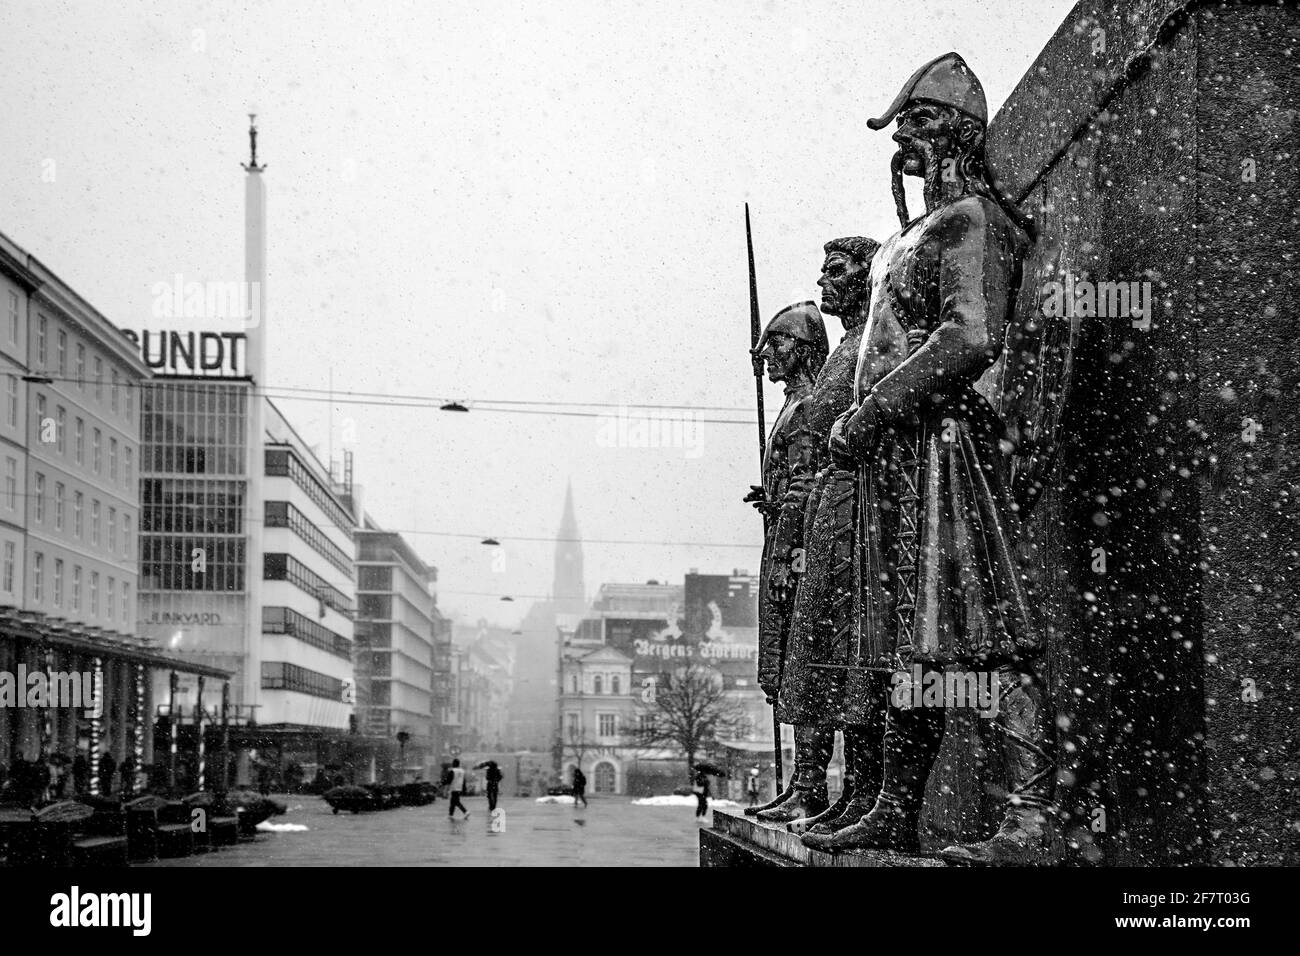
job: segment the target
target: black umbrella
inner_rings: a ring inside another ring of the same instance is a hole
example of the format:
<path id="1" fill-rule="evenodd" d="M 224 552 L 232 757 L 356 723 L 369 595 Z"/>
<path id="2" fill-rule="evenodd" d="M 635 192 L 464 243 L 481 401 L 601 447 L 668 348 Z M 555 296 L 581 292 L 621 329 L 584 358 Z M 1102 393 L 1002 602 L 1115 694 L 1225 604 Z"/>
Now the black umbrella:
<path id="1" fill-rule="evenodd" d="M 497 761 L 488 759 L 475 765 L 474 769 L 485 769 L 490 766 L 494 767 L 498 766 Z"/>
<path id="2" fill-rule="evenodd" d="M 729 777 L 727 771 L 710 762 L 696 762 L 694 771 L 720 777 Z"/>

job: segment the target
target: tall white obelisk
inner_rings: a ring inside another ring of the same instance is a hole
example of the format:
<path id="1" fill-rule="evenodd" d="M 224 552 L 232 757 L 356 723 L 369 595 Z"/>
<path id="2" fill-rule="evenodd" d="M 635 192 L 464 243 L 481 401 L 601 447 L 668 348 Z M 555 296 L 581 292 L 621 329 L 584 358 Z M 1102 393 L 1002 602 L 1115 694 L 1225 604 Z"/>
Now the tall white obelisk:
<path id="1" fill-rule="evenodd" d="M 248 389 L 245 530 L 247 552 L 245 558 L 245 586 L 246 594 L 243 701 L 246 706 L 261 703 L 262 578 L 264 546 L 263 463 L 266 367 L 266 199 L 263 173 L 266 167 L 258 164 L 256 114 L 249 114 L 250 163 L 242 165 L 246 172 L 245 207 L 245 279 L 247 299 L 245 373 L 252 382 Z"/>

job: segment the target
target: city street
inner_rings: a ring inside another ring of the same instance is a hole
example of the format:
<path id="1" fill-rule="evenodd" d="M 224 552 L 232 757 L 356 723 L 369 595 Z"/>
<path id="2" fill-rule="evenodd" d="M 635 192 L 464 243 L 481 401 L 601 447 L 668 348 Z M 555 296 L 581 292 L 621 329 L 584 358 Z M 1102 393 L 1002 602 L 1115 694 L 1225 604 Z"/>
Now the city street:
<path id="1" fill-rule="evenodd" d="M 163 867 L 370 866 L 697 866 L 698 828 L 691 807 L 634 806 L 629 797 L 589 797 L 589 808 L 537 803 L 533 798 L 503 799 L 498 806 L 505 811 L 505 832 L 491 833 L 485 797 L 468 797 L 469 819 L 448 820 L 446 799 L 422 808 L 403 808 L 360 814 L 334 814 L 320 797 L 279 795 L 275 798 L 288 804 L 289 812 L 270 821 L 277 826 L 288 824 L 307 826 L 308 830 L 261 833 L 256 841 L 200 855 L 150 864 Z"/>

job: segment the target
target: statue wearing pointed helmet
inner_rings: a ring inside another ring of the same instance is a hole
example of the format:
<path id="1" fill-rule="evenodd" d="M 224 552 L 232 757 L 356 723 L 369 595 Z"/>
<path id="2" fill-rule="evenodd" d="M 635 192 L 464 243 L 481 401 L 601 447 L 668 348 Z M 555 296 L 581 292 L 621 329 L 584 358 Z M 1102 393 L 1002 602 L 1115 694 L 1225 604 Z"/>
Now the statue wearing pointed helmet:
<path id="1" fill-rule="evenodd" d="M 845 669 L 847 716 L 876 698 L 880 673 L 960 669 L 997 672 L 999 706 L 995 718 L 979 723 L 996 735 L 988 750 L 1001 756 L 1008 782 L 1005 818 L 992 840 L 942 851 L 949 862 L 973 864 L 1042 864 L 1059 856 L 1054 827 L 1052 729 L 1042 671 L 1043 639 L 1017 546 L 1027 501 L 1012 494 L 1015 444 L 997 412 L 974 386 L 999 356 L 1010 323 L 1033 227 L 995 187 L 983 151 L 988 112 L 980 83 L 960 56 L 950 52 L 914 72 L 883 116 L 867 124 L 877 131 L 896 120 L 893 188 L 902 228 L 885 242 L 873 260 L 871 303 L 858 354 L 854 404 L 833 427 L 829 449 L 837 461 L 859 469 L 860 495 L 855 626 L 829 663 Z M 945 712 L 938 706 L 887 708 L 881 787 L 873 807 L 861 820 L 831 835 L 807 834 L 804 842 L 822 849 L 877 848 L 915 853 L 925 785 L 941 742 Z M 914 218 L 908 215 L 902 176 L 921 177 L 926 211 Z"/>

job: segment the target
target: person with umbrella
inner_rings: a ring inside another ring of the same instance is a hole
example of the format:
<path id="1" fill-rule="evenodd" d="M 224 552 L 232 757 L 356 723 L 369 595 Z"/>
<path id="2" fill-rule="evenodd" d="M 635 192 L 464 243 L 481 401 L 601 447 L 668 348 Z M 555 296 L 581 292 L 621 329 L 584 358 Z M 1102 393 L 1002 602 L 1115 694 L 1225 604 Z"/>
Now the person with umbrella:
<path id="1" fill-rule="evenodd" d="M 489 759 L 478 764 L 474 769 L 485 769 L 486 790 L 489 807 L 489 812 L 495 810 L 499 797 L 500 783 L 504 777 L 496 761 Z"/>
<path id="2" fill-rule="evenodd" d="M 723 777 L 727 776 L 725 771 L 713 764 L 705 762 L 696 764 L 693 791 L 697 799 L 696 818 L 702 818 L 708 813 L 708 801 L 710 790 L 709 775 Z"/>

